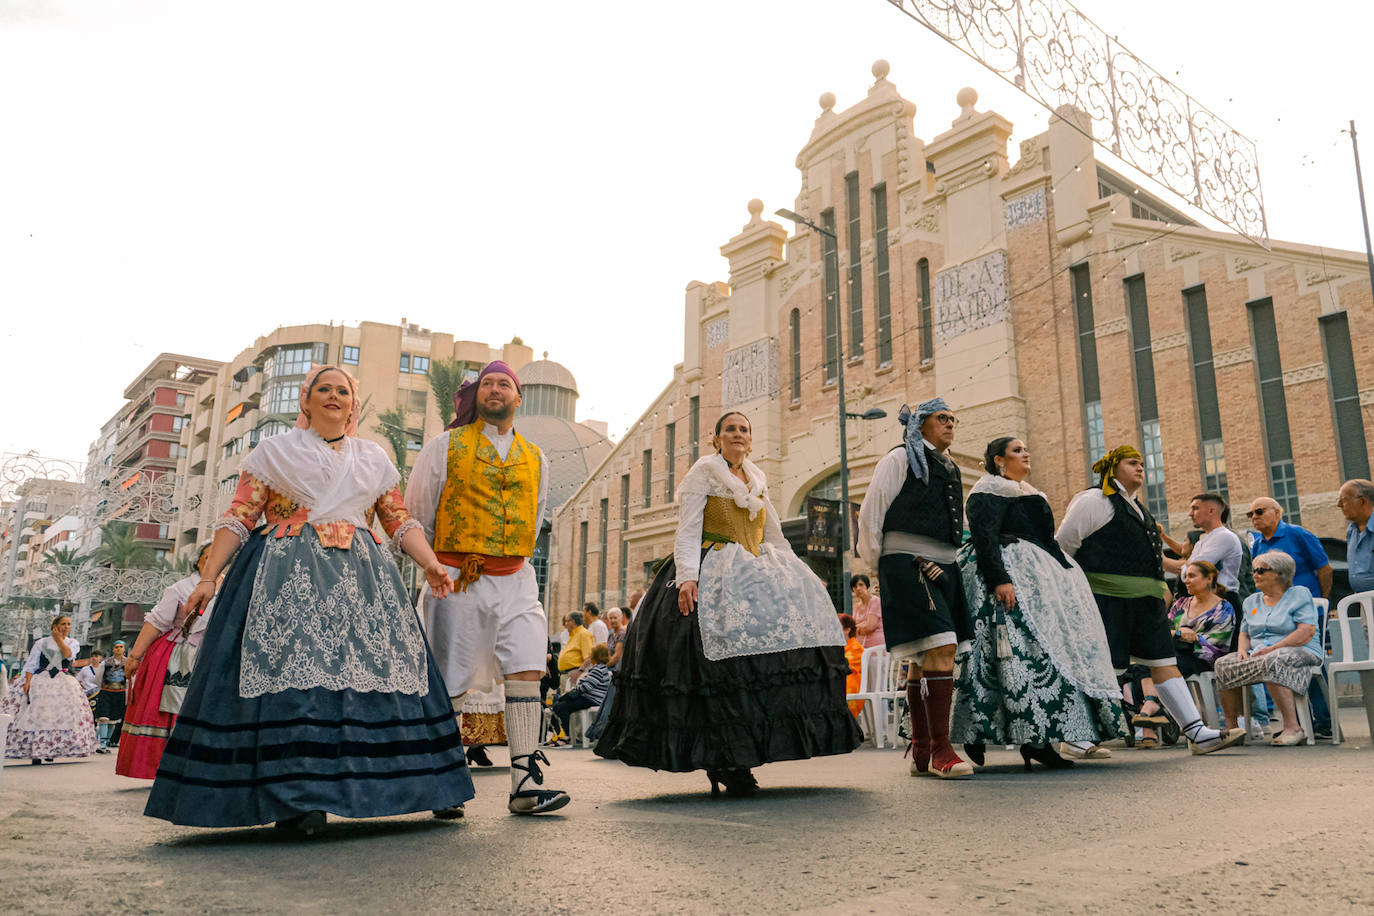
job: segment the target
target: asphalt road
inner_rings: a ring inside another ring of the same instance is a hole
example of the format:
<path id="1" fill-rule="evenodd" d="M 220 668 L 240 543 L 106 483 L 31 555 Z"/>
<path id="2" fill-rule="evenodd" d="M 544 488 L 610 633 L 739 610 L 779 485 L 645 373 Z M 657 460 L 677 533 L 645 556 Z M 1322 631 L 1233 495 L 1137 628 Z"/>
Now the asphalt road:
<path id="1" fill-rule="evenodd" d="M 711 799 L 703 775 L 657 774 L 602 760 L 583 750 L 554 750 L 547 784 L 568 789 L 575 800 L 556 816 L 517 819 L 504 812 L 509 783 L 503 749 L 492 752 L 499 766 L 474 773 L 478 794 L 461 822 L 437 822 L 425 814 L 371 821 L 332 821 L 323 834 L 306 841 L 281 841 L 270 828 L 221 830 L 179 828 L 141 816 L 147 786 L 113 774 L 113 755 L 40 767 L 9 761 L 0 788 L 0 912 L 205 913 L 731 913 L 1191 912 L 1215 909 L 1256 913 L 1342 911 L 1374 907 L 1374 754 L 1361 710 L 1347 710 L 1348 743 L 1288 749 L 1250 746 L 1196 759 L 1181 746 L 1148 751 L 1116 749 L 1114 759 L 1059 772 L 1022 773 L 1019 756 L 995 749 L 974 779 L 956 782 L 910 777 L 899 751 L 866 749 L 843 757 L 770 765 L 756 773 L 765 791 L 751 799 Z"/>

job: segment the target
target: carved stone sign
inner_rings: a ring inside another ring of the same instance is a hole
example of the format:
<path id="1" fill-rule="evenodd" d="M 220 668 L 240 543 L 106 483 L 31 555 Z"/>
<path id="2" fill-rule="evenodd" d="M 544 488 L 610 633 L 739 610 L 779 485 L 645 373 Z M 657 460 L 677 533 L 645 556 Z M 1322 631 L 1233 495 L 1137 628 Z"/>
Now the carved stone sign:
<path id="1" fill-rule="evenodd" d="M 727 317 L 723 317 L 709 323 L 706 328 L 706 340 L 708 348 L 714 348 L 723 344 L 727 341 L 729 334 L 729 321 Z"/>
<path id="2" fill-rule="evenodd" d="M 722 391 L 723 403 L 727 408 L 761 397 L 776 397 L 779 391 L 777 369 L 777 343 L 769 337 L 730 351 L 724 357 L 722 375 Z"/>
<path id="3" fill-rule="evenodd" d="M 933 296 L 937 339 L 942 342 L 972 331 L 993 325 L 1009 318 L 1007 256 L 1005 250 L 998 250 L 943 271 L 935 276 Z"/>
<path id="4" fill-rule="evenodd" d="M 1042 222 L 1046 219 L 1046 204 L 1044 188 L 1038 188 L 1028 193 L 1006 201 L 1005 206 L 1005 224 L 1007 228 L 1012 228 L 1033 223 Z"/>

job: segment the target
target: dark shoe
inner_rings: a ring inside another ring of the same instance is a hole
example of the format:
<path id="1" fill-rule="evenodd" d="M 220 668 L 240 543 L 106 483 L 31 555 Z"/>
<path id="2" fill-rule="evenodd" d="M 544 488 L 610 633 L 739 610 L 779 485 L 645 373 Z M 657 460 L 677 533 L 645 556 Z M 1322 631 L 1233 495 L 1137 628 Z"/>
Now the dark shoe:
<path id="1" fill-rule="evenodd" d="M 440 809 L 435 809 L 431 812 L 435 818 L 446 820 L 453 820 L 465 817 L 465 809 L 463 803 Z"/>
<path id="2" fill-rule="evenodd" d="M 1065 769 L 1074 767 L 1073 761 L 1060 756 L 1049 744 L 1038 746 L 1023 744 L 1020 748 L 1020 753 L 1024 763 L 1024 767 L 1027 772 L 1032 770 L 1032 759 L 1048 769 Z"/>
<path id="3" fill-rule="evenodd" d="M 1332 740 L 1332 731 L 1329 726 L 1325 727 L 1314 726 L 1313 734 L 1314 740 Z"/>
<path id="4" fill-rule="evenodd" d="M 39 758 L 31 758 L 31 765 L 42 765 L 45 761 Z"/>
<path id="5" fill-rule="evenodd" d="M 277 821 L 274 826 L 278 832 L 296 837 L 308 837 L 313 835 L 324 827 L 327 818 L 323 811 L 313 811 L 301 815 Z"/>
<path id="6" fill-rule="evenodd" d="M 536 751 L 531 754 L 511 757 L 511 769 L 523 771 L 525 775 L 520 781 L 518 790 L 510 794 L 508 800 L 508 809 L 512 814 L 529 815 L 551 812 L 566 806 L 570 801 L 570 797 L 565 791 L 545 789 L 524 789 L 531 780 L 537 786 L 543 783 L 543 774 L 539 764 L 548 765 L 548 759 L 542 751 Z"/>
<path id="7" fill-rule="evenodd" d="M 1168 724 L 1170 720 L 1165 713 L 1161 701 L 1155 696 L 1145 696 L 1142 701 L 1140 712 L 1131 718 L 1131 724 L 1137 726 L 1163 726 Z M 1155 711 L 1147 713 L 1144 706 L 1152 702 L 1155 706 Z"/>
<path id="8" fill-rule="evenodd" d="M 483 767 L 492 767 L 493 763 L 482 745 L 474 745 L 466 749 L 466 756 L 469 763 L 475 765 Z"/>
<path id="9" fill-rule="evenodd" d="M 986 744 L 981 743 L 975 744 L 964 744 L 963 747 L 965 754 L 973 764 L 980 767 L 984 765 L 986 748 Z"/>
<path id="10" fill-rule="evenodd" d="M 713 797 L 720 795 L 720 786 L 723 785 L 727 795 L 738 797 L 752 796 L 759 791 L 759 786 L 751 771 L 746 769 L 708 770 L 706 775 L 710 781 Z"/>

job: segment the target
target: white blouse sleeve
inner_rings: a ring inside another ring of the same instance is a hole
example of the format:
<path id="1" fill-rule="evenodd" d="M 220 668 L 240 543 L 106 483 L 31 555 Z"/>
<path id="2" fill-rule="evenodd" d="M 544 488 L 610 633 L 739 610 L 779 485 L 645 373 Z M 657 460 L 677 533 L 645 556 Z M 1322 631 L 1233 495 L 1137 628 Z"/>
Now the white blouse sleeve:
<path id="1" fill-rule="evenodd" d="M 145 615 L 145 622 L 153 625 L 159 632 L 164 633 L 170 630 L 173 626 L 178 606 L 184 599 L 180 585 L 183 580 L 165 588 L 161 598 Z"/>
<path id="2" fill-rule="evenodd" d="M 1102 528 L 1111 521 L 1115 511 L 1111 502 L 1099 488 L 1080 492 L 1070 503 L 1056 536 L 1056 540 L 1063 551 L 1071 557 L 1075 555 L 1085 538 Z"/>
<path id="3" fill-rule="evenodd" d="M 546 513 L 548 509 L 548 501 L 550 473 L 550 464 L 547 454 L 541 450 L 541 461 L 540 480 L 538 489 L 537 508 L 537 517 L 536 536 L 541 529 L 546 519 Z"/>
<path id="4" fill-rule="evenodd" d="M 708 496 L 702 492 L 679 493 L 679 521 L 674 546 L 674 557 L 676 568 L 676 579 L 678 583 L 697 580 L 699 576 L 700 557 L 705 508 Z"/>
<path id="5" fill-rule="evenodd" d="M 856 554 L 875 566 L 881 553 L 882 531 L 886 514 L 905 482 L 907 463 L 905 449 L 895 449 L 883 457 L 877 464 L 860 508 L 856 544 Z"/>
<path id="6" fill-rule="evenodd" d="M 435 520 L 439 498 L 446 482 L 449 433 L 444 433 L 428 441 L 422 448 L 410 473 L 404 495 L 404 503 L 410 513 L 423 527 L 427 541 L 433 544 Z"/>
<path id="7" fill-rule="evenodd" d="M 32 674 L 37 673 L 41 663 L 43 643 L 46 641 L 40 638 L 34 645 L 25 663 L 22 668 L 22 672 Z"/>

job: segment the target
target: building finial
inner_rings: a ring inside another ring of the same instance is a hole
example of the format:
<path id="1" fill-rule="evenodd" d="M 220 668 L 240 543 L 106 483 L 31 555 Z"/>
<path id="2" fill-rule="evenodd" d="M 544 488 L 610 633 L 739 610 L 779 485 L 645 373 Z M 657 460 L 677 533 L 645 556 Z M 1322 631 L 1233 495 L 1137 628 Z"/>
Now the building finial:
<path id="1" fill-rule="evenodd" d="M 748 226 L 758 225 L 761 221 L 761 215 L 764 209 L 764 205 L 761 199 L 755 198 L 749 201 L 747 205 L 748 212 L 750 213 L 750 220 Z"/>
<path id="2" fill-rule="evenodd" d="M 885 59 L 878 59 L 872 64 L 871 71 L 877 81 L 884 81 L 890 72 L 890 65 Z"/>
<path id="3" fill-rule="evenodd" d="M 836 98 L 833 92 L 823 92 L 818 100 L 824 114 L 832 111 L 836 103 Z"/>
<path id="4" fill-rule="evenodd" d="M 965 87 L 960 89 L 956 97 L 956 101 L 961 110 L 959 117 L 960 120 L 972 117 L 976 112 L 974 107 L 978 99 L 978 94 L 976 90 L 971 87 Z"/>

